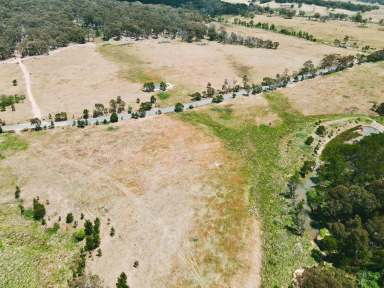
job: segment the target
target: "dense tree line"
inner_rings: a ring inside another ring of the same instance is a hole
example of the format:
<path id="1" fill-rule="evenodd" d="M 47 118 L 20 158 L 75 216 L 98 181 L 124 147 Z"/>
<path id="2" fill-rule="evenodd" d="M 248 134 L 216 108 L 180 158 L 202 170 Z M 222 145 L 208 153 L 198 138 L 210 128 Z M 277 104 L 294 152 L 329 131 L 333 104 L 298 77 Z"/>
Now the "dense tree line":
<path id="1" fill-rule="evenodd" d="M 151 5 L 128 1 L 106 0 L 18 0 L 12 1 L 0 0 L 0 17 L 2 21 L 0 28 L 0 60 L 12 57 L 17 50 L 22 56 L 43 54 L 53 49 L 66 46 L 70 43 L 83 43 L 95 37 L 101 37 L 105 40 L 127 37 L 138 39 L 162 36 L 168 37 L 173 39 L 177 37 L 187 42 L 198 41 L 207 37 L 207 23 L 209 19 L 205 13 L 220 14 L 232 13 L 236 14 L 244 13 L 250 9 L 247 5 L 228 4 L 217 0 L 204 1 L 200 0 L 192 1 L 142 1 L 146 3 L 168 4 L 176 7 L 161 5 Z M 269 40 L 265 43 L 257 39 L 237 37 L 236 41 L 222 33 L 220 36 L 224 44 L 230 42 L 251 47 L 266 47 L 271 45 Z"/>
<path id="2" fill-rule="evenodd" d="M 85 43 L 90 37 L 101 36 L 106 40 L 123 36 L 136 37 L 147 37 L 163 33 L 167 33 L 170 37 L 183 36 L 193 40 L 201 39 L 206 31 L 205 19 L 200 13 L 190 10 L 165 6 L 151 6 L 134 3 L 122 2 L 111 0 L 80 0 L 76 1 L 66 0 L 18 0 L 12 1 L 0 0 L 0 17 L 2 21 L 0 28 L 0 60 L 12 57 L 17 47 L 22 56 L 42 54 L 58 47 L 62 47 L 72 43 Z"/>
<path id="3" fill-rule="evenodd" d="M 171 6 L 176 7 L 182 7 L 190 9 L 195 9 L 200 11 L 205 14 L 213 16 L 227 14 L 237 15 L 247 13 L 249 9 L 248 5 L 242 4 L 237 4 L 224 2 L 220 0 L 141 0 L 140 2 L 147 4 L 162 4 Z M 119 0 L 121 1 L 125 1 L 134 2 L 138 0 Z"/>
<path id="4" fill-rule="evenodd" d="M 248 23 L 247 21 L 243 21 L 237 18 L 235 18 L 233 22 L 235 25 L 239 25 L 252 28 L 257 28 L 261 29 L 268 30 L 286 35 L 294 36 L 300 38 L 315 42 L 316 42 L 316 38 L 311 34 L 307 32 L 299 30 L 299 31 L 290 30 L 286 28 L 279 28 L 272 24 L 259 22 L 255 23 L 252 19 Z"/>
<path id="5" fill-rule="evenodd" d="M 227 44 L 242 45 L 251 48 L 260 48 L 273 49 L 277 49 L 279 45 L 279 42 L 274 42 L 270 40 L 264 40 L 260 38 L 249 36 L 245 37 L 239 34 L 233 32 L 229 33 L 223 28 L 222 28 L 217 31 L 215 25 L 210 25 L 208 29 L 208 39 L 211 41 L 216 41 L 220 43 Z"/>
<path id="6" fill-rule="evenodd" d="M 378 279 L 375 287 L 384 286 L 384 155 L 384 134 L 380 134 L 367 136 L 355 144 L 346 144 L 345 141 L 349 140 L 356 135 L 354 131 L 350 130 L 338 136 L 327 145 L 322 155 L 324 163 L 319 170 L 318 176 L 319 182 L 315 190 L 307 194 L 312 213 L 312 217 L 319 228 L 325 228 L 327 232 L 318 240 L 318 244 L 323 253 L 321 259 L 332 263 L 337 267 L 355 275 L 359 279 L 364 276 Z"/>
<path id="7" fill-rule="evenodd" d="M 317 0 L 274 0 L 278 3 L 303 3 L 305 4 L 321 6 L 329 8 L 336 9 L 336 8 L 341 9 L 353 11 L 358 11 L 365 12 L 377 9 L 379 9 L 379 6 L 375 5 L 356 4 L 356 3 L 340 1 Z"/>

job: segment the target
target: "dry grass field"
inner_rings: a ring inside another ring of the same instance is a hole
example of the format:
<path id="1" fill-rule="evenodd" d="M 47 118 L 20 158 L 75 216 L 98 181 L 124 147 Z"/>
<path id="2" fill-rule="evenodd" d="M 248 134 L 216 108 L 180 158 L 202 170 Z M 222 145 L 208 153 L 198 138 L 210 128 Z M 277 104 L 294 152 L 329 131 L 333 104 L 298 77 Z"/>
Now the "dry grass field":
<path id="1" fill-rule="evenodd" d="M 52 114 L 64 111 L 72 118 L 72 115 L 79 116 L 85 108 L 92 109 L 96 103 L 107 105 L 110 99 L 120 96 L 128 102 L 134 102 L 138 96 L 144 98 L 144 93 L 141 92 L 142 85 L 128 81 L 119 76 L 120 71 L 118 66 L 114 63 L 106 60 L 97 52 L 95 44 L 86 44 L 66 48 L 55 51 L 51 55 L 47 56 L 32 57 L 23 61 L 31 73 L 33 94 L 45 118 L 50 113 Z"/>
<path id="2" fill-rule="evenodd" d="M 346 113 L 370 113 L 370 109 L 374 103 L 380 103 L 384 101 L 384 63 L 378 63 L 374 64 L 365 64 L 346 71 L 299 83 L 295 86 L 290 88 L 283 89 L 280 91 L 286 95 L 297 109 L 307 115 Z"/>
<path id="3" fill-rule="evenodd" d="M 108 129 L 104 126 L 92 127 L 82 130 L 70 128 L 34 134 L 24 134 L 20 137 L 29 144 L 29 148 L 1 161 L 1 165 L 7 169 L 21 188 L 23 201 L 28 204 L 38 195 L 42 201 L 49 201 L 47 217 L 49 226 L 70 211 L 81 226 L 80 213 L 92 219 L 98 215 L 101 219 L 101 242 L 102 256 L 88 259 L 87 270 L 101 277 L 109 287 L 113 287 L 118 275 L 124 270 L 128 276 L 128 283 L 134 287 L 252 287 L 260 281 L 259 276 L 261 251 L 257 224 L 254 217 L 248 213 L 248 198 L 245 181 L 238 172 L 240 163 L 227 152 L 221 142 L 194 126 L 168 117 L 161 117 L 120 124 Z M 109 234 L 111 227 L 116 228 L 116 234 L 113 238 Z M 5 191 L 11 199 L 14 189 Z M 132 263 L 139 260 L 139 267 L 134 268 Z"/>
<path id="4" fill-rule="evenodd" d="M 291 72 L 300 68 L 304 62 L 310 59 L 317 63 L 325 54 L 336 53 L 345 53 L 345 50 L 318 44 L 266 31 L 246 29 L 242 27 L 226 27 L 229 31 L 234 30 L 244 35 L 251 35 L 265 39 L 269 39 L 280 42 L 280 46 L 277 50 L 265 49 L 255 49 L 233 45 L 226 45 L 210 42 L 188 44 L 176 41 L 161 41 L 155 40 L 139 41 L 129 45 L 113 45 L 103 46 L 98 50 L 109 59 L 113 60 L 120 64 L 123 77 L 138 77 L 130 72 L 130 67 L 135 67 L 134 71 L 140 71 L 140 77 L 155 78 L 162 75 L 165 80 L 176 85 L 176 89 L 172 91 L 167 103 L 173 103 L 187 99 L 188 93 L 204 90 L 209 81 L 215 87 L 221 87 L 225 79 L 239 81 L 243 75 L 247 74 L 251 80 L 257 82 L 267 76 L 274 76 L 278 73 L 282 73 L 286 68 Z"/>
<path id="5" fill-rule="evenodd" d="M 149 40 L 126 43 L 120 42 L 80 45 L 61 49 L 48 56 L 31 57 L 23 61 L 31 73 L 33 94 L 45 119 L 49 113 L 67 112 L 70 118 L 79 117 L 85 108 L 92 110 L 96 103 L 108 105 L 110 99 L 120 96 L 129 105 L 136 107 L 136 98 L 147 101 L 151 94 L 141 92 L 142 83 L 149 81 L 159 82 L 163 80 L 174 84 L 175 88 L 169 91 L 169 98 L 161 101 L 160 105 L 169 105 L 181 101 L 189 100 L 189 93 L 204 90 L 208 82 L 219 89 L 226 79 L 239 82 L 246 73 L 252 81 L 259 82 L 263 77 L 276 75 L 287 69 L 291 72 L 300 68 L 305 61 L 312 60 L 316 63 L 327 53 L 347 53 L 343 50 L 313 43 L 292 37 L 255 29 L 248 29 L 241 27 L 227 27 L 228 30 L 280 42 L 280 46 L 277 50 L 263 49 L 253 49 L 241 46 L 219 44 L 211 42 L 195 43 L 183 43 L 179 41 Z M 26 121 L 31 118 L 30 105 L 26 102 L 16 107 L 16 112 L 0 113 L 2 119 L 8 122 Z M 0 80 L 1 87 L 10 86 L 15 73 L 19 73 L 16 64 L 3 64 L 0 68 L 0 73 L 12 72 Z M 23 83 L 20 79 L 18 89 L 22 89 Z"/>
<path id="6" fill-rule="evenodd" d="M 257 15 L 253 20 L 255 23 L 260 22 L 273 24 L 280 28 L 288 28 L 297 31 L 301 30 L 312 34 L 322 42 L 332 44 L 335 39 L 342 40 L 345 36 L 349 36 L 350 40 L 357 43 L 360 47 L 368 45 L 374 48 L 379 49 L 384 46 L 384 27 L 377 24 L 370 23 L 364 26 L 360 24 L 347 21 L 328 21 L 324 23 L 317 21 L 310 21 L 300 17 L 296 17 L 292 19 L 286 19 L 278 16 L 268 17 L 264 15 Z M 233 22 L 231 18 L 229 22 Z"/>
<path id="7" fill-rule="evenodd" d="M 25 86 L 23 78 L 19 68 L 16 63 L 0 63 L 0 94 L 10 95 L 17 94 L 21 94 L 25 95 Z M 15 105 L 16 111 L 12 112 L 9 106 L 5 112 L 0 112 L 0 119 L 10 123 L 14 123 L 20 121 L 24 121 L 31 118 L 32 116 L 31 108 L 27 98 L 23 102 Z M 12 80 L 17 80 L 17 86 L 13 86 Z"/>

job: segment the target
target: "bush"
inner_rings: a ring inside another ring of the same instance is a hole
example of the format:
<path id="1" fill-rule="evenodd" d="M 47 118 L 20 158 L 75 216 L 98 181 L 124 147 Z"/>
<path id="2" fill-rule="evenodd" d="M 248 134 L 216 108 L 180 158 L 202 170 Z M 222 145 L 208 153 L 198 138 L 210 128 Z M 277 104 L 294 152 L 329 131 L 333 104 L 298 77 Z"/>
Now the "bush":
<path id="1" fill-rule="evenodd" d="M 46 213 L 46 212 L 45 208 L 43 204 L 39 203 L 39 202 L 36 198 L 34 199 L 33 200 L 33 209 L 32 207 L 33 218 L 36 220 L 42 220 L 44 217 Z"/>
<path id="2" fill-rule="evenodd" d="M 297 283 L 296 287 L 301 288 L 353 288 L 357 287 L 356 283 L 354 278 L 343 271 L 332 267 L 329 267 L 322 265 L 317 266 L 305 269 L 302 275 L 297 278 Z"/>
<path id="3" fill-rule="evenodd" d="M 310 136 L 306 139 L 305 144 L 309 146 L 313 143 L 314 139 L 312 136 Z"/>
<path id="4" fill-rule="evenodd" d="M 111 123 L 115 123 L 119 121 L 118 116 L 116 112 L 113 112 L 110 117 L 110 121 Z"/>
<path id="5" fill-rule="evenodd" d="M 66 223 L 69 224 L 73 222 L 74 218 L 72 213 L 68 213 L 66 216 Z"/>
<path id="6" fill-rule="evenodd" d="M 322 125 L 321 125 L 316 129 L 315 133 L 319 136 L 322 137 L 326 135 L 326 130 L 324 126 Z"/>
<path id="7" fill-rule="evenodd" d="M 83 230 L 82 228 L 78 230 L 73 234 L 74 239 L 78 242 L 79 242 L 83 241 L 86 235 L 85 234 L 84 228 Z"/>
<path id="8" fill-rule="evenodd" d="M 178 113 L 181 112 L 183 112 L 184 108 L 184 105 L 181 103 L 177 103 L 175 106 L 175 107 L 174 111 Z"/>
<path id="9" fill-rule="evenodd" d="M 152 82 L 147 82 L 145 83 L 144 83 L 143 87 L 143 91 L 146 92 L 153 92 L 155 89 L 155 84 Z"/>

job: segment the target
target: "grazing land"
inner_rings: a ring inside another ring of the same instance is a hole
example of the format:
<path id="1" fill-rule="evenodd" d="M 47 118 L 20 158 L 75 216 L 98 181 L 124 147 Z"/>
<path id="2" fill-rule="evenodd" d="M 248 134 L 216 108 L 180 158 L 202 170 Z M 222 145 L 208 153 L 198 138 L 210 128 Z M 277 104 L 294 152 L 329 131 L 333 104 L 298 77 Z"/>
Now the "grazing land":
<path id="1" fill-rule="evenodd" d="M 298 83 L 293 87 L 281 90 L 290 100 L 293 104 L 295 108 L 307 115 L 329 114 L 350 113 L 364 113 L 372 114 L 371 108 L 374 103 L 381 103 L 384 99 L 384 87 L 382 84 L 384 80 L 384 62 L 372 64 L 365 64 L 337 74 L 307 81 L 304 83 Z"/>
<path id="2" fill-rule="evenodd" d="M 85 218 L 101 217 L 101 241 L 102 257 L 93 256 L 88 262 L 88 269 L 102 278 L 106 284 L 112 287 L 121 271 L 125 271 L 129 276 L 129 283 L 135 287 L 192 287 L 203 284 L 212 287 L 222 287 L 228 283 L 234 283 L 231 287 L 251 287 L 259 281 L 260 259 L 260 238 L 257 221 L 248 211 L 249 196 L 246 183 L 239 171 L 243 169 L 240 162 L 225 150 L 221 142 L 189 124 L 163 116 L 152 120 L 148 119 L 129 124 L 123 123 L 111 129 L 101 126 L 80 131 L 75 128 L 45 132 L 39 135 L 23 135 L 22 139 L 29 143 L 29 149 L 10 156 L 1 162 L 2 167 L 6 167 L 20 186 L 24 203 L 30 203 L 35 196 L 48 201 L 47 212 L 48 225 L 71 212 L 81 226 L 80 214 L 84 212 Z M 115 236 L 110 237 L 111 226 L 116 230 Z M 139 268 L 132 267 L 135 261 L 139 261 Z M 7 194 L 12 197 L 13 190 L 6 189 Z"/>
<path id="3" fill-rule="evenodd" d="M 292 19 L 287 19 L 277 16 L 270 17 L 263 15 L 256 15 L 253 19 L 254 23 L 260 22 L 265 23 L 274 24 L 276 27 L 290 29 L 293 31 L 298 31 L 300 30 L 312 34 L 319 42 L 333 45 L 335 39 L 342 41 L 346 35 L 349 37 L 349 42 L 355 42 L 360 48 L 367 45 L 373 48 L 378 49 L 384 46 L 384 27 L 373 23 L 363 24 L 346 21 L 329 20 L 325 22 L 307 20 L 306 18 L 300 17 L 296 17 Z M 233 19 L 228 20 L 232 23 Z M 248 21 L 251 19 L 243 19 Z"/>

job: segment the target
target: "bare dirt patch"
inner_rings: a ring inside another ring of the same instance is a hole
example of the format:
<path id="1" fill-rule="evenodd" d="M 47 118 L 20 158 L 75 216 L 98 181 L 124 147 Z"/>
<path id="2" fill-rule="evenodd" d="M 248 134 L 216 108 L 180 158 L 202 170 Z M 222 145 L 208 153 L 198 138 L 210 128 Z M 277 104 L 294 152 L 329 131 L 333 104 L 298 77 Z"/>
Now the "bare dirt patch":
<path id="1" fill-rule="evenodd" d="M 48 225 L 70 212 L 74 213 L 75 219 L 81 226 L 80 213 L 84 213 L 87 218 L 101 217 L 101 247 L 103 256 L 89 259 L 88 270 L 101 276 L 107 285 L 113 286 L 119 274 L 124 270 L 128 275 L 128 283 L 134 287 L 168 287 L 187 280 L 189 284 L 204 283 L 213 283 L 210 287 L 226 287 L 228 279 L 241 275 L 238 287 L 253 277 L 251 282 L 257 287 L 260 251 L 257 246 L 246 245 L 258 238 L 253 216 L 249 215 L 247 209 L 247 195 L 242 177 L 237 175 L 237 163 L 226 151 L 221 143 L 191 125 L 164 116 L 155 118 L 121 123 L 114 129 L 107 129 L 103 126 L 78 130 L 73 128 L 23 135 L 30 144 L 29 149 L 7 158 L 3 162 L 13 174 L 22 190 L 23 203 L 31 203 L 33 197 L 39 196 L 42 202 L 48 200 Z M 206 249 L 207 239 L 211 240 L 209 249 L 220 262 L 220 266 L 212 266 L 210 261 L 206 262 L 208 254 Z M 237 217 L 229 217 L 237 230 L 231 231 L 225 230 L 228 211 Z M 116 236 L 110 237 L 109 232 L 112 225 L 116 230 Z M 139 267 L 133 268 L 133 262 L 139 260 Z"/>
<path id="2" fill-rule="evenodd" d="M 384 101 L 384 86 L 381 84 L 384 83 L 384 63 L 377 63 L 375 64 L 366 64 L 341 72 L 299 83 L 294 87 L 281 90 L 291 101 L 297 109 L 307 115 L 359 112 L 365 113 L 369 113 L 373 103 L 380 103 Z"/>

